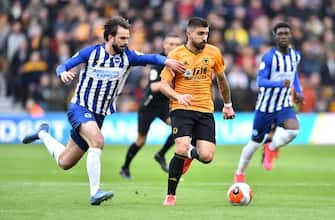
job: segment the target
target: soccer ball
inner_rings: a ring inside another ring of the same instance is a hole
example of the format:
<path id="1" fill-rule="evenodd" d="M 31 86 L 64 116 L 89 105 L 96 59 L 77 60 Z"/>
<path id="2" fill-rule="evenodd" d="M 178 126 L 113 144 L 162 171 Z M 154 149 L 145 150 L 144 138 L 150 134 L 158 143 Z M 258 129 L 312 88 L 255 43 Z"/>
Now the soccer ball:
<path id="1" fill-rule="evenodd" d="M 252 192 L 250 187 L 248 184 L 240 182 L 237 182 L 230 186 L 227 193 L 228 200 L 232 205 L 236 206 L 240 206 L 247 205 L 251 202 L 252 198 Z"/>

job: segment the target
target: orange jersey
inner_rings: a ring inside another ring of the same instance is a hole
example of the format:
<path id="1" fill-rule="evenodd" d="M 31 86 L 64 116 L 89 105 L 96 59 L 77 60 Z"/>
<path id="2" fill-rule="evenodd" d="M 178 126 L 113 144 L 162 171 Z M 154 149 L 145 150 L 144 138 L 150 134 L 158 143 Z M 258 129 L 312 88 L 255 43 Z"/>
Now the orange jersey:
<path id="1" fill-rule="evenodd" d="M 185 45 L 181 45 L 170 52 L 168 57 L 179 61 L 184 64 L 187 70 L 183 73 L 176 73 L 175 76 L 165 67 L 161 73 L 161 78 L 171 83 L 176 92 L 183 94 L 192 94 L 191 106 L 180 105 L 176 100 L 170 100 L 170 110 L 181 109 L 210 113 L 214 111 L 214 106 L 212 98 L 212 82 L 213 74 L 219 74 L 223 73 L 225 69 L 223 57 L 219 49 L 212 45 L 207 44 L 203 50 L 196 54 L 185 47 Z"/>

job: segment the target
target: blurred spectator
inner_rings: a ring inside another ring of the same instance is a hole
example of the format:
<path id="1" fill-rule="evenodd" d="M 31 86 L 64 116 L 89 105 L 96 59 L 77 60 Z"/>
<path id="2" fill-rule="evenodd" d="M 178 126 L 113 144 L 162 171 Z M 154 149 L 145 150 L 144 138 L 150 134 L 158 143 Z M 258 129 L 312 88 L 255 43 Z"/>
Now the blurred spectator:
<path id="1" fill-rule="evenodd" d="M 26 103 L 25 108 L 27 112 L 28 112 L 30 116 L 35 117 L 43 117 L 44 115 L 44 111 L 42 107 L 37 103 L 36 102 L 33 98 L 29 98 Z"/>
<path id="2" fill-rule="evenodd" d="M 22 69 L 17 81 L 18 81 L 19 96 L 20 100 L 21 101 L 23 106 L 24 106 L 28 98 L 34 94 L 40 83 L 40 79 L 42 75 L 42 74 L 47 73 L 46 72 L 48 68 L 47 64 L 45 61 L 41 60 L 40 53 L 39 51 L 33 51 L 30 56 L 28 60 L 28 61 L 23 64 Z"/>
<path id="3" fill-rule="evenodd" d="M 271 28 L 279 21 L 288 21 L 292 27 L 293 46 L 301 52 L 302 60 L 300 65 L 299 74 L 303 79 L 306 93 L 311 99 L 302 107 L 302 111 L 335 111 L 334 84 L 328 77 L 332 77 L 332 52 L 324 52 L 328 50 L 335 51 L 335 1 L 305 0 L 232 0 L 228 1 L 220 0 L 170 0 L 107 1 L 103 0 L 67 0 L 63 1 L 55 0 L 2 0 L 0 4 L 0 60 L 2 60 L 1 71 L 6 81 L 7 95 L 14 97 L 22 101 L 31 97 L 47 111 L 62 111 L 67 102 L 57 100 L 62 96 L 68 96 L 71 86 L 64 86 L 62 90 L 53 88 L 58 82 L 54 72 L 56 66 L 80 48 L 101 40 L 104 21 L 114 15 L 124 15 L 132 24 L 132 35 L 130 47 L 143 52 L 158 52 L 162 42 L 162 36 L 170 32 L 175 32 L 183 36 L 187 21 L 190 16 L 198 16 L 207 18 L 210 23 L 211 33 L 208 41 L 221 49 L 225 57 L 226 72 L 237 90 L 235 94 L 242 92 L 248 95 L 244 102 L 236 101 L 237 108 L 241 111 L 252 111 L 257 93 L 255 81 L 258 70 L 259 58 L 272 44 Z M 137 110 L 137 102 L 142 94 L 148 72 L 147 68 L 134 68 L 130 76 L 120 102 L 122 111 Z M 220 95 L 214 88 L 215 109 L 219 111 L 223 104 Z M 37 53 L 40 58 L 38 62 L 32 65 L 32 56 Z M 31 79 L 24 78 L 33 75 L 37 75 Z M 327 67 L 330 71 L 328 76 Z"/>
<path id="4" fill-rule="evenodd" d="M 320 72 L 321 74 L 321 86 L 322 84 L 321 91 L 321 97 L 324 102 L 325 102 L 326 107 L 327 108 L 323 110 L 331 110 L 331 107 L 333 112 L 335 110 L 332 106 L 334 104 L 335 98 L 335 49 L 331 49 L 327 51 L 326 55 L 326 59 L 322 63 Z"/>
<path id="5" fill-rule="evenodd" d="M 19 49 L 14 53 L 13 57 L 10 61 L 9 63 L 9 67 L 6 76 L 6 86 L 7 90 L 6 95 L 9 96 L 15 95 L 14 96 L 16 102 L 19 98 L 20 94 L 17 92 L 20 90 L 19 86 L 15 83 L 12 82 L 17 82 L 22 66 L 28 59 L 29 54 L 27 42 L 26 39 L 19 44 Z"/>
<path id="6" fill-rule="evenodd" d="M 8 60 L 8 62 L 11 62 L 13 57 L 15 53 L 19 48 L 22 42 L 26 40 L 26 38 L 23 32 L 22 31 L 22 26 L 20 22 L 21 21 L 15 20 L 12 25 L 11 30 L 8 36 L 5 44 L 6 48 L 5 47 L 6 52 L 6 56 Z"/>
<path id="7" fill-rule="evenodd" d="M 302 77 L 301 82 L 301 84 L 303 88 L 303 93 L 305 98 L 303 103 L 300 106 L 300 111 L 303 112 L 311 112 L 318 111 L 318 108 L 323 108 L 325 107 L 317 106 L 317 97 L 318 93 L 317 88 L 319 86 L 320 80 L 319 74 L 315 73 L 312 73 L 309 78 L 305 77 Z"/>
<path id="8" fill-rule="evenodd" d="M 248 39 L 248 32 L 244 29 L 240 20 L 234 20 L 231 24 L 231 26 L 225 31 L 224 36 L 225 40 L 227 43 L 229 50 L 230 51 L 234 54 L 238 54 L 241 50 L 242 48 L 240 47 L 245 46 L 248 44 L 249 37 Z"/>
<path id="9" fill-rule="evenodd" d="M 319 74 L 321 65 L 322 53 L 323 52 L 319 40 L 315 38 L 309 41 L 305 41 L 302 46 L 302 60 L 300 66 L 300 72 L 308 78 L 313 74 Z"/>
<path id="10" fill-rule="evenodd" d="M 246 74 L 238 65 L 234 65 L 228 75 L 227 78 L 229 82 L 232 95 L 232 101 L 234 104 L 234 109 L 237 111 L 245 111 L 245 103 L 247 100 L 249 80 Z"/>
<path id="11" fill-rule="evenodd" d="M 262 1 L 260 0 L 251 0 L 250 3 L 250 5 L 248 11 L 247 10 L 248 26 L 251 27 L 253 25 L 255 20 L 259 17 L 264 15 L 265 14 L 264 10 L 262 6 Z"/>

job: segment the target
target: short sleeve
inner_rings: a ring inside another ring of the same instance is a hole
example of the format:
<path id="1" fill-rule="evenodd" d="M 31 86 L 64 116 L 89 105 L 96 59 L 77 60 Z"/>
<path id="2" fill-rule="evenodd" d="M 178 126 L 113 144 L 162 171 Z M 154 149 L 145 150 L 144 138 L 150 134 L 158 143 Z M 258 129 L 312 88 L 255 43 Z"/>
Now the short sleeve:
<path id="1" fill-rule="evenodd" d="M 214 66 L 214 70 L 216 74 L 223 73 L 225 70 L 224 60 L 222 55 L 220 51 L 219 50 L 218 48 L 217 51 L 216 51 L 214 60 L 215 62 Z"/>
<path id="2" fill-rule="evenodd" d="M 174 78 L 175 75 L 170 68 L 168 68 L 165 66 L 162 71 L 160 75 L 161 79 L 163 79 L 169 82 L 172 82 Z M 173 51 L 168 54 L 168 58 L 178 60 L 179 58 L 177 54 L 174 49 L 174 51 Z"/>

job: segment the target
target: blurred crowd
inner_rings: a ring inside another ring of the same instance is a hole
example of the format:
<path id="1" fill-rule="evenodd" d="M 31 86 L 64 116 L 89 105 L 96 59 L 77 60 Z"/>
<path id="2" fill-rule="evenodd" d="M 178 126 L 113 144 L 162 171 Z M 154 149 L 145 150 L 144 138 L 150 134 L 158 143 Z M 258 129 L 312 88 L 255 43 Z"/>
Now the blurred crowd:
<path id="1" fill-rule="evenodd" d="M 273 44 L 271 29 L 278 21 L 287 21 L 292 25 L 293 47 L 299 50 L 302 55 L 299 74 L 306 98 L 299 110 L 303 112 L 314 112 L 335 111 L 335 1 L 329 0 L 174 0 L 167 1 L 161 0 L 56 0 L 0 0 L 0 86 L 5 85 L 5 95 L 12 98 L 29 111 L 64 111 L 73 92 L 73 85 L 61 85 L 55 73 L 55 67 L 85 46 L 103 41 L 103 25 L 106 20 L 115 15 L 121 15 L 127 18 L 132 25 L 131 32 L 130 48 L 147 53 L 158 53 L 162 51 L 162 41 L 166 33 L 175 32 L 184 37 L 187 21 L 192 16 L 207 18 L 211 24 L 209 42 L 220 48 L 224 56 L 227 76 L 231 87 L 235 111 L 253 111 L 257 95 L 256 79 L 260 58 Z M 149 67 L 134 67 L 119 102 L 119 111 L 136 111 L 148 81 Z M 222 106 L 222 98 L 214 85 L 215 110 L 220 111 Z"/>

